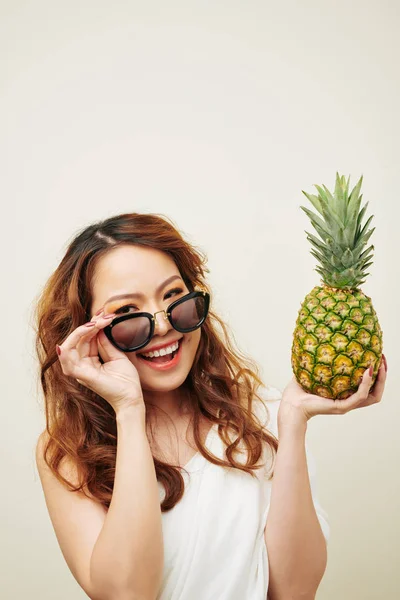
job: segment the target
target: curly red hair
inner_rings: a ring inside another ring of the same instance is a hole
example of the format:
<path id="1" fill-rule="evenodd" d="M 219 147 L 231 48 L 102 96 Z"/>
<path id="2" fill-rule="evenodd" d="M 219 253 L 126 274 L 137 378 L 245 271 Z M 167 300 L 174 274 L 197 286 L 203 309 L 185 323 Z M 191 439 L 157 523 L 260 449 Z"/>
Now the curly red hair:
<path id="1" fill-rule="evenodd" d="M 115 472 L 117 440 L 115 413 L 111 405 L 97 394 L 63 374 L 56 352 L 56 344 L 60 344 L 75 328 L 90 320 L 91 285 L 98 260 L 111 249 L 119 245 L 131 244 L 150 247 L 168 253 L 175 262 L 190 292 L 197 286 L 209 291 L 204 279 L 205 272 L 209 272 L 204 253 L 187 242 L 167 216 L 154 214 L 126 213 L 93 224 L 80 231 L 69 245 L 59 265 L 49 278 L 39 296 L 35 310 L 36 350 L 40 366 L 40 380 L 44 396 L 47 440 L 43 451 L 45 461 L 56 477 L 74 491 L 89 491 L 92 497 L 108 509 L 112 496 Z M 263 429 L 253 410 L 254 397 L 260 398 L 256 391 L 262 384 L 257 363 L 234 348 L 227 325 L 210 309 L 202 330 L 198 352 L 186 382 L 193 410 L 193 435 L 200 453 L 209 461 L 215 464 L 240 469 L 253 475 L 261 455 L 265 441 L 275 455 L 279 442 L 273 434 Z M 163 512 L 171 510 L 184 494 L 184 482 L 179 467 L 154 459 L 157 478 L 165 487 L 165 497 L 160 506 Z M 217 424 L 219 434 L 226 445 L 226 461 L 220 459 L 209 452 L 200 439 L 200 415 Z M 65 457 L 75 465 L 79 478 L 79 486 L 73 486 L 60 472 L 60 463 Z M 247 448 L 247 464 L 236 461 L 235 454 L 242 439 Z M 228 426 L 238 434 L 233 443 L 228 436 Z"/>

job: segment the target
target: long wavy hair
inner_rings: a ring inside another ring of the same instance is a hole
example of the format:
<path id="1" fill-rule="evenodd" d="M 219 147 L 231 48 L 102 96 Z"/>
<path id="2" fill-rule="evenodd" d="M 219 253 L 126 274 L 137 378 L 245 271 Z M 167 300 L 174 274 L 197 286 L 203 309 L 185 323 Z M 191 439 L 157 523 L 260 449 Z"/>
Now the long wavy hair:
<path id="1" fill-rule="evenodd" d="M 44 460 L 55 476 L 73 491 L 89 492 L 93 498 L 108 509 L 112 496 L 115 474 L 117 439 L 115 411 L 107 401 L 72 378 L 63 374 L 56 352 L 56 344 L 60 344 L 76 328 L 89 320 L 92 300 L 92 284 L 97 261 L 114 247 L 127 244 L 150 247 L 167 253 L 174 261 L 190 292 L 197 286 L 209 291 L 203 275 L 210 270 L 206 266 L 206 255 L 185 240 L 169 218 L 158 214 L 127 213 L 114 216 L 86 227 L 73 239 L 59 265 L 49 278 L 40 292 L 34 311 L 35 344 L 39 363 L 40 381 L 44 396 L 47 440 L 43 450 Z M 193 435 L 199 452 L 209 461 L 217 465 L 236 468 L 255 476 L 254 471 L 262 466 L 257 464 L 263 453 L 263 442 L 268 444 L 274 456 L 278 448 L 278 440 L 273 434 L 265 430 L 253 409 L 254 397 L 262 401 L 257 392 L 258 387 L 263 385 L 256 362 L 235 349 L 232 335 L 226 324 L 214 312 L 211 305 L 208 316 L 203 324 L 199 347 L 193 364 L 185 383 L 193 410 Z M 163 512 L 172 509 L 184 494 L 184 481 L 180 471 L 182 467 L 171 465 L 157 459 L 153 455 L 157 479 L 164 487 L 166 493 L 160 507 Z M 218 433 L 226 445 L 226 461 L 216 457 L 203 445 L 200 434 L 201 415 L 213 423 L 218 423 Z M 60 463 L 65 458 L 75 464 L 79 485 L 75 486 L 60 473 Z M 247 451 L 247 464 L 237 460 L 238 446 L 243 442 Z M 229 427 L 234 430 L 237 438 L 232 441 L 228 436 Z"/>

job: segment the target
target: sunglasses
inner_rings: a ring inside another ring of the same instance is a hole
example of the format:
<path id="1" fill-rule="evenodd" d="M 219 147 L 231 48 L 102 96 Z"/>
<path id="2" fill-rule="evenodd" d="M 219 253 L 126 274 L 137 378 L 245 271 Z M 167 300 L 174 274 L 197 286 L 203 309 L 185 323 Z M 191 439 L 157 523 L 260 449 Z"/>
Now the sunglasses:
<path id="1" fill-rule="evenodd" d="M 174 329 L 179 332 L 186 333 L 193 331 L 200 327 L 204 322 L 208 314 L 210 301 L 210 296 L 208 292 L 195 290 L 191 292 L 169 305 L 166 310 L 158 311 L 153 315 L 146 312 L 138 312 L 115 317 L 112 322 L 103 329 L 104 333 L 110 341 L 116 348 L 125 352 L 130 352 L 138 350 L 147 345 L 153 337 L 156 323 L 156 315 L 162 311 L 164 314 L 164 319 L 168 319 Z"/>

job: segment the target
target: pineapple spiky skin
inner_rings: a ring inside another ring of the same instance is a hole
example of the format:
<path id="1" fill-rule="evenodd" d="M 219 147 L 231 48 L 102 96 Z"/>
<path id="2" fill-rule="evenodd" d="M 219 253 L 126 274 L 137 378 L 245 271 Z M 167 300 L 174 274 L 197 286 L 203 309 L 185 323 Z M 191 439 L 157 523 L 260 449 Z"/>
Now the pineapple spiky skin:
<path id="1" fill-rule="evenodd" d="M 376 378 L 382 357 L 383 338 L 381 328 L 370 298 L 360 290 L 350 290 L 333 288 L 323 285 L 315 287 L 306 297 L 299 311 L 293 338 L 292 353 L 292 368 L 297 380 L 303 388 L 310 393 L 333 399 L 345 399 L 357 391 L 365 370 L 371 366 L 373 367 L 373 383 Z"/>
<path id="2" fill-rule="evenodd" d="M 319 195 L 303 193 L 319 214 L 301 206 L 320 238 L 306 232 L 312 247 L 311 254 L 319 261 L 316 270 L 323 280 L 306 297 L 300 308 L 293 337 L 291 362 L 295 377 L 304 390 L 319 396 L 334 399 L 344 399 L 356 392 L 366 369 L 373 367 L 373 383 L 376 379 L 382 358 L 382 331 L 370 298 L 364 294 L 360 288 L 368 274 L 367 269 L 371 265 L 374 245 L 363 250 L 375 229 L 367 229 L 373 217 L 369 217 L 363 226 L 362 222 L 369 203 L 361 207 L 362 196 L 361 192 L 362 176 L 350 193 L 349 186 L 350 180 L 336 173 L 335 189 L 332 194 L 326 186 L 315 185 Z"/>

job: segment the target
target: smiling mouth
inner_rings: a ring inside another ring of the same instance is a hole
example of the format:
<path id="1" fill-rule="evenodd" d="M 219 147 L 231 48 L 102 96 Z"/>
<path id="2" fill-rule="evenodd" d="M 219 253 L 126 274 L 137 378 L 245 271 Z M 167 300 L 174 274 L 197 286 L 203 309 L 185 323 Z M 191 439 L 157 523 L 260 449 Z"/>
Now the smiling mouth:
<path id="1" fill-rule="evenodd" d="M 174 358 L 178 352 L 180 348 L 182 340 L 182 337 L 178 342 L 178 348 L 170 354 L 162 355 L 164 356 L 152 357 L 147 357 L 140 353 L 138 353 L 139 357 L 143 359 L 144 360 L 151 362 L 159 363 L 161 364 L 171 362 Z"/>

